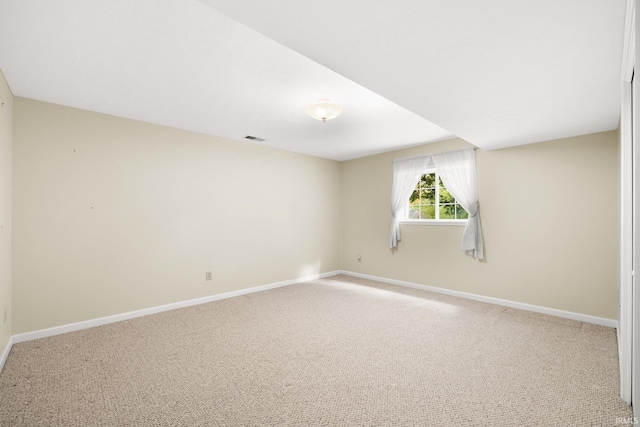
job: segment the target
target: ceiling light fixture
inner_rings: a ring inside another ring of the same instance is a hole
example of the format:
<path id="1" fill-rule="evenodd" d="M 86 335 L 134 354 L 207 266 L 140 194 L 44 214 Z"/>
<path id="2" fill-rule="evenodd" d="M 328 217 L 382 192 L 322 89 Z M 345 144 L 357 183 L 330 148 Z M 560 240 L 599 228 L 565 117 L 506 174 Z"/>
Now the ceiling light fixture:
<path id="1" fill-rule="evenodd" d="M 309 106 L 305 109 L 306 113 L 311 117 L 317 120 L 321 120 L 324 122 L 331 119 L 336 117 L 342 113 L 342 108 L 337 105 L 329 103 L 329 100 L 326 98 L 320 98 L 317 103 Z"/>

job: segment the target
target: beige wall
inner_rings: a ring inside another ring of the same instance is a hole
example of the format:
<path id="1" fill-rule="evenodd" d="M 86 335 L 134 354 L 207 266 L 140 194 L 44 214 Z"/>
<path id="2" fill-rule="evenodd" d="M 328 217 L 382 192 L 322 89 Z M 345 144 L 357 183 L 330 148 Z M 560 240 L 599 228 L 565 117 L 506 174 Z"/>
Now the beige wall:
<path id="1" fill-rule="evenodd" d="M 14 211 L 13 282 L 14 334 L 331 271 L 339 269 L 340 209 L 340 164 L 336 162 L 40 102 L 16 97 L 14 109 Z M 205 271 L 213 271 L 213 281 L 205 281 Z"/>
<path id="2" fill-rule="evenodd" d="M 388 250 L 391 161 L 396 158 L 468 147 L 465 141 L 454 139 L 341 163 L 20 98 L 13 99 L 13 308 L 9 272 L 0 292 L 13 314 L 13 331 L 5 325 L 2 338 L 5 343 L 9 335 L 340 269 L 613 319 L 617 318 L 618 203 L 618 139 L 615 131 L 488 152 L 477 151 L 479 190 L 487 260 L 481 263 L 463 254 L 459 247 L 463 226 L 402 226 L 403 238 L 396 252 Z M 0 159 L 9 165 L 1 170 L 11 183 L 11 143 L 1 146 Z M 3 141 L 11 141 L 11 117 L 0 122 Z M 0 196 L 4 206 L 11 206 L 10 186 Z M 11 255 L 6 247 L 2 259 L 8 272 Z M 214 281 L 204 281 L 204 272 L 212 270 Z"/>
<path id="3" fill-rule="evenodd" d="M 5 349 L 12 334 L 12 281 L 11 274 L 12 204 L 11 190 L 12 186 L 12 122 L 13 96 L 7 84 L 1 71 L 0 72 L 0 119 L 0 353 Z M 5 310 L 7 317 L 5 322 Z"/>
<path id="4" fill-rule="evenodd" d="M 343 163 L 342 224 L 342 266 L 344 270 L 460 291 L 612 319 L 617 319 L 618 246 L 619 220 L 619 160 L 617 131 L 613 131 L 493 151 L 477 151 L 478 184 L 485 243 L 486 262 L 478 262 L 459 250 L 463 226 L 401 226 L 402 240 L 396 253 L 389 250 L 390 198 L 393 159 L 466 147 L 467 143 L 457 138 L 410 149 L 363 158 Z M 357 254 L 362 254 L 362 262 L 358 262 Z"/>

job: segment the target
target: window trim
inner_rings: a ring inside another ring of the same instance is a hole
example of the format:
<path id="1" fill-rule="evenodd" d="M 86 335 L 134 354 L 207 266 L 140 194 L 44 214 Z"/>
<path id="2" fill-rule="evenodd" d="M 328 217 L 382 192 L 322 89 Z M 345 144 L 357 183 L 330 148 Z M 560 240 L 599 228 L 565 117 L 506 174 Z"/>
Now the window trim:
<path id="1" fill-rule="evenodd" d="M 468 219 L 428 219 L 424 218 L 418 219 L 414 219 L 404 218 L 398 222 L 402 225 L 426 225 L 430 226 L 433 225 L 438 226 L 447 225 L 462 226 L 467 224 Z M 435 174 L 435 193 L 436 207 L 439 207 L 440 194 L 440 188 L 439 183 L 441 179 L 436 167 L 430 167 L 423 172 L 421 176 L 428 174 Z M 409 201 L 407 201 L 407 209 L 404 214 L 408 214 Z M 439 209 L 435 209 L 436 215 L 439 216 Z"/>
<path id="2" fill-rule="evenodd" d="M 444 220 L 426 219 L 406 219 L 398 221 L 402 225 L 408 225 L 431 226 L 466 226 L 468 219 L 448 219 Z"/>

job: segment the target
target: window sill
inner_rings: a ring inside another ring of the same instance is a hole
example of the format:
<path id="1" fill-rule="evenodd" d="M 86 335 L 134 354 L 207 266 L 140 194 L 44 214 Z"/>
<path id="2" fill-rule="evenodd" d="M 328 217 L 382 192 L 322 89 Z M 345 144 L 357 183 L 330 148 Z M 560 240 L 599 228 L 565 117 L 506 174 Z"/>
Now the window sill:
<path id="1" fill-rule="evenodd" d="M 404 220 L 400 221 L 400 225 L 412 225 L 424 226 L 422 225 L 431 226 L 466 226 L 468 220 L 464 219 L 465 220 Z"/>

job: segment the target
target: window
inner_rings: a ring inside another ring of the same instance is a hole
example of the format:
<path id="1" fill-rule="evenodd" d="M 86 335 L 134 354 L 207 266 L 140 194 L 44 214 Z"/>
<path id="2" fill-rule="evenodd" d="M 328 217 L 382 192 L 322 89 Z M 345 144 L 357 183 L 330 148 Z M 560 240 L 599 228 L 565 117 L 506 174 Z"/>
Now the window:
<path id="1" fill-rule="evenodd" d="M 430 171 L 422 176 L 411 195 L 408 202 L 408 220 L 454 221 L 457 220 L 467 220 L 468 214 L 449 192 L 443 184 L 441 179 L 437 171 Z"/>
<path id="2" fill-rule="evenodd" d="M 479 260 L 484 259 L 482 229 L 480 221 L 475 158 L 475 150 L 470 148 L 430 155 L 419 156 L 393 160 L 393 179 L 391 195 L 391 228 L 389 236 L 389 249 L 396 249 L 401 238 L 401 222 L 423 225 L 465 225 L 462 239 L 461 248 L 467 254 Z M 449 185 L 449 189 L 445 188 L 443 181 Z M 457 195 L 457 201 L 451 194 Z"/>

